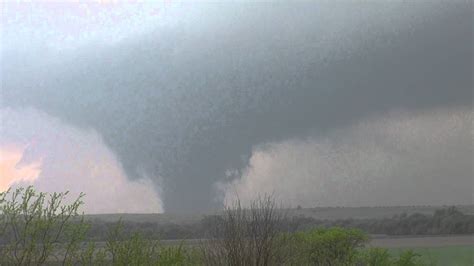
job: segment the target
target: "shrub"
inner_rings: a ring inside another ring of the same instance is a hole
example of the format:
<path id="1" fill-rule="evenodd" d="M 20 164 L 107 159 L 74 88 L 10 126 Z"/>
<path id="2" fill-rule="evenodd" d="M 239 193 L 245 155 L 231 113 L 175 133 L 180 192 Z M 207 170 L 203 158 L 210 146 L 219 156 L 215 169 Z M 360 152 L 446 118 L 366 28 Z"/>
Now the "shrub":
<path id="1" fill-rule="evenodd" d="M 396 266 L 419 266 L 424 265 L 422 261 L 420 259 L 420 255 L 411 250 L 406 250 L 400 254 L 398 258 L 395 259 L 393 265 Z"/>
<path id="2" fill-rule="evenodd" d="M 123 232 L 123 226 L 121 222 L 118 222 L 109 232 L 106 242 L 106 246 L 105 251 L 110 254 L 113 265 L 151 265 L 158 260 L 157 251 L 157 242 L 155 241 L 144 239 L 140 233 L 133 233 L 130 237 L 125 235 Z"/>
<path id="3" fill-rule="evenodd" d="M 101 252 L 104 252 L 106 257 L 110 257 L 113 265 L 121 266 L 122 265 L 154 265 L 158 266 L 165 265 L 190 265 L 194 261 L 193 265 L 196 265 L 198 258 L 181 244 L 177 246 L 161 246 L 158 240 L 146 239 L 143 235 L 138 232 L 135 232 L 130 235 L 124 232 L 122 222 L 120 221 L 110 229 L 106 243 L 106 248 Z M 93 257 L 94 265 L 100 265 L 99 261 L 102 260 L 102 254 L 98 253 L 99 256 Z"/>
<path id="4" fill-rule="evenodd" d="M 201 247 L 202 257 L 206 265 L 275 265 L 282 264 L 284 259 L 283 243 L 279 235 L 281 222 L 284 218 L 284 214 L 277 207 L 273 197 L 268 195 L 259 197 L 250 203 L 249 208 L 244 208 L 239 200 L 235 201 L 231 206 L 226 206 L 222 216 L 214 217 L 213 222 L 214 231 L 210 232 L 209 240 L 202 243 Z"/>
<path id="5" fill-rule="evenodd" d="M 325 229 L 321 228 L 303 232 L 299 232 L 295 234 L 295 243 L 298 247 L 299 252 L 298 256 L 301 264 L 310 265 L 354 265 L 356 261 L 358 253 L 358 249 L 362 247 L 369 240 L 365 233 L 357 229 L 345 229 L 337 227 L 333 228 Z"/>
<path id="6" fill-rule="evenodd" d="M 406 250 L 401 253 L 398 257 L 390 254 L 387 249 L 383 248 L 369 248 L 364 250 L 359 254 L 359 258 L 357 261 L 357 265 L 362 266 L 420 266 L 427 265 L 420 260 L 420 255 L 416 253 L 411 250 Z M 436 265 L 433 262 L 429 265 Z"/>
<path id="7" fill-rule="evenodd" d="M 358 262 L 359 265 L 372 266 L 380 266 L 382 265 L 387 266 L 392 265 L 392 258 L 389 253 L 387 249 L 383 248 L 369 248 L 369 249 L 362 251 Z"/>
<path id="8" fill-rule="evenodd" d="M 156 265 L 200 265 L 200 261 L 199 254 L 195 253 L 193 249 L 187 249 L 181 244 L 177 246 L 161 247 L 160 249 L 159 256 L 159 260 Z"/>
<path id="9" fill-rule="evenodd" d="M 0 264 L 15 265 L 40 265 L 45 263 L 49 258 L 54 257 L 63 264 L 71 264 L 79 252 L 80 244 L 84 239 L 88 226 L 77 212 L 82 203 L 83 193 L 70 204 L 63 203 L 69 193 L 38 193 L 30 186 L 25 189 L 19 188 L 13 191 L 9 190 L 0 194 Z"/>

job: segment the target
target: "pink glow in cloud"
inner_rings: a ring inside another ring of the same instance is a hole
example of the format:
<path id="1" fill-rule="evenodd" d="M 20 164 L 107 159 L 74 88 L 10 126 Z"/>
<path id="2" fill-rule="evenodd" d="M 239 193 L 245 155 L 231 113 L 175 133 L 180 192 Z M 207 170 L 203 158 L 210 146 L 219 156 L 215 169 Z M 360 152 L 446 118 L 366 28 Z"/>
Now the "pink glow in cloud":
<path id="1" fill-rule="evenodd" d="M 75 128 L 65 124 L 58 120 L 34 109 L 19 110 L 6 108 L 0 110 L 1 123 L 0 132 L 0 192 L 12 187 L 33 185 L 38 191 L 47 192 L 57 192 L 70 191 L 72 196 L 76 196 L 82 192 L 86 193 L 84 211 L 88 213 L 151 213 L 162 212 L 162 205 L 160 196 L 156 189 L 158 185 L 145 176 L 138 180 L 132 180 L 128 179 L 116 157 L 105 145 L 99 135 L 94 131 Z"/>
<path id="2" fill-rule="evenodd" d="M 5 191 L 9 188 L 16 183 L 27 183 L 31 184 L 37 179 L 40 174 L 41 170 L 41 161 L 37 161 L 25 163 L 22 163 L 22 160 L 25 149 L 20 146 L 11 144 L 7 145 L 0 146 L 0 192 Z"/>

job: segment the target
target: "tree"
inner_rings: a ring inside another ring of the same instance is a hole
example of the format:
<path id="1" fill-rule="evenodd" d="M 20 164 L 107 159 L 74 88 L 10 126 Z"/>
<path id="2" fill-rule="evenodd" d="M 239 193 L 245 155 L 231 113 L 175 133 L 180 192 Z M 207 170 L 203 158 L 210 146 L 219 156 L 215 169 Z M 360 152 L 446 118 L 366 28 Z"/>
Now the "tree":
<path id="1" fill-rule="evenodd" d="M 79 246 L 84 239 L 88 226 L 78 212 L 79 208 L 83 203 L 81 194 L 69 204 L 63 203 L 68 193 L 38 193 L 31 187 L 21 188 L 0 193 L 0 264 L 4 263 L 8 265 L 40 265 L 45 263 L 49 258 L 54 257 L 63 264 L 70 264 L 78 254 Z"/>

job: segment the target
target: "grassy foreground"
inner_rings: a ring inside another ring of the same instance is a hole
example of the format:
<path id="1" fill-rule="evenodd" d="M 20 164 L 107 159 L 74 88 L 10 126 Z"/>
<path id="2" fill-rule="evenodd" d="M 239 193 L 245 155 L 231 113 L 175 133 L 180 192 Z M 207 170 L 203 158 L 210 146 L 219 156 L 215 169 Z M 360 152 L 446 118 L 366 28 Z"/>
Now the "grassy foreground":
<path id="1" fill-rule="evenodd" d="M 458 246 L 440 247 L 418 248 L 410 248 L 415 252 L 421 255 L 420 260 L 427 264 L 443 265 L 450 266 L 469 266 L 474 265 L 474 246 L 473 245 L 469 246 Z M 397 256 L 407 250 L 404 248 L 392 248 L 388 250 L 392 255 Z"/>

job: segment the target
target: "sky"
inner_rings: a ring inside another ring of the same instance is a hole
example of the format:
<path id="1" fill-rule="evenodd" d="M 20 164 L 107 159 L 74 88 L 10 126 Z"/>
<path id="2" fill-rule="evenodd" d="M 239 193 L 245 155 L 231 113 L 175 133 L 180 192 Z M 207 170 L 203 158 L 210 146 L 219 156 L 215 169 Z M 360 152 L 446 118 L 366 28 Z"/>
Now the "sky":
<path id="1" fill-rule="evenodd" d="M 273 193 L 286 204 L 294 206 L 368 206 L 472 204 L 474 192 L 472 42 L 472 3 L 468 1 L 381 1 L 318 1 L 291 3 L 278 1 L 255 3 L 239 1 L 218 3 L 192 2 L 130 2 L 99 1 L 83 3 L 75 2 L 2 2 L 0 121 L 0 189 L 31 184 L 44 191 L 86 192 L 85 211 L 89 213 L 136 212 L 185 212 L 217 209 L 236 198 L 247 202 L 260 193 Z"/>

